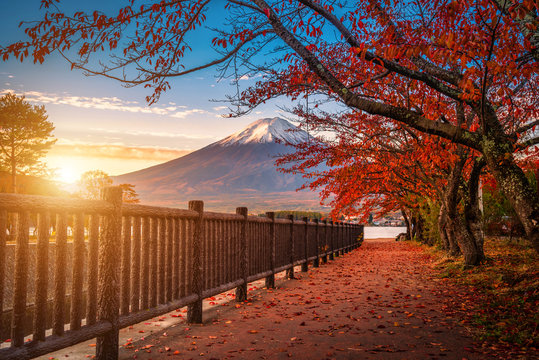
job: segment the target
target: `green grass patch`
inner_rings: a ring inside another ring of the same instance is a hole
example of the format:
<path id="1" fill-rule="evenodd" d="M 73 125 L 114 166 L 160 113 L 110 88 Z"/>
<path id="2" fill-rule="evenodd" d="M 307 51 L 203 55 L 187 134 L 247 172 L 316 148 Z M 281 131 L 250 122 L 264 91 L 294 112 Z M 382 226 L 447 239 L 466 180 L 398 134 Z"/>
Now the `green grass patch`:
<path id="1" fill-rule="evenodd" d="M 537 310 L 539 303 L 539 267 L 535 250 L 526 244 L 511 242 L 498 238 L 487 238 L 485 242 L 485 252 L 487 260 L 479 266 L 472 268 L 465 268 L 462 259 L 455 259 L 447 257 L 442 251 L 432 248 L 425 248 L 435 259 L 436 276 L 453 285 L 466 288 L 467 301 L 462 301 L 465 318 L 464 322 L 474 327 L 479 340 L 497 343 L 504 345 L 515 346 L 525 351 L 539 347 L 538 329 L 539 323 L 539 314 Z"/>

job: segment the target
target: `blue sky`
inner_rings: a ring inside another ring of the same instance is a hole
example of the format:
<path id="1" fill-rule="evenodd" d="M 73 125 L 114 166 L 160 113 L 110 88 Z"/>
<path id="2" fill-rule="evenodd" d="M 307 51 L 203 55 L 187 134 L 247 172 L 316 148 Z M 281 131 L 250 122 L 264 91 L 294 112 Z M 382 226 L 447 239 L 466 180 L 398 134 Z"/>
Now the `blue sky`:
<path id="1" fill-rule="evenodd" d="M 234 93 L 235 89 L 228 80 L 217 81 L 215 69 L 211 69 L 172 80 L 172 89 L 163 95 L 158 103 L 149 107 L 144 100 L 150 91 L 141 87 L 123 88 L 119 82 L 99 77 L 86 77 L 79 71 L 69 71 L 69 65 L 55 53 L 46 59 L 44 64 L 33 64 L 30 58 L 21 63 L 15 59 L 0 63 L 0 93 L 14 92 L 18 95 L 25 95 L 30 103 L 45 105 L 49 118 L 56 126 L 55 135 L 59 142 L 50 152 L 47 158 L 50 167 L 58 169 L 57 173 L 66 180 L 73 180 L 86 170 L 101 169 L 112 175 L 128 172 L 172 159 L 192 150 L 200 148 L 240 129 L 256 119 L 283 115 L 275 102 L 262 106 L 247 116 L 240 118 L 222 118 L 227 113 L 226 104 L 212 101 L 225 99 L 225 95 Z M 39 0 L 3 1 L 0 13 L 0 44 L 5 45 L 24 38 L 24 31 L 17 26 L 21 22 L 40 19 Z M 120 2 L 96 0 L 90 3 L 98 10 L 109 4 L 116 4 Z M 204 50 L 200 55 L 209 58 L 213 54 Z M 252 81 L 248 79 L 241 82 L 246 85 Z"/>

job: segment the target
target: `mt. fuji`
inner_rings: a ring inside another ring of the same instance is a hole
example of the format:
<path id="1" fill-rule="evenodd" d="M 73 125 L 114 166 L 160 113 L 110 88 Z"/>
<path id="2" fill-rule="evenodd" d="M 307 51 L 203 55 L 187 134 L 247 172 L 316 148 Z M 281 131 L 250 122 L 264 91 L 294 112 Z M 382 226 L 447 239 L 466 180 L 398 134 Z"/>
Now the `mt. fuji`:
<path id="1" fill-rule="evenodd" d="M 223 139 L 214 144 L 224 146 L 229 146 L 252 143 L 265 143 L 278 142 L 294 144 L 300 144 L 309 140 L 309 136 L 306 131 L 301 130 L 286 120 L 277 117 L 275 118 L 267 118 L 258 120 L 252 123 L 242 130 Z"/>
<path id="2" fill-rule="evenodd" d="M 204 200 L 206 210 L 233 212 L 238 206 L 247 206 L 250 212 L 257 212 L 277 210 L 328 210 L 319 204 L 318 194 L 307 190 L 295 192 L 306 181 L 299 175 L 285 174 L 278 172 L 274 164 L 276 159 L 280 155 L 292 152 L 293 148 L 284 143 L 298 144 L 309 140 L 309 135 L 284 119 L 278 118 L 265 118 L 253 122 L 244 129 L 221 140 L 189 154 L 162 164 L 112 178 L 115 183 L 130 183 L 136 185 L 135 190 L 139 193 L 142 203 L 147 204 L 185 208 L 188 200 Z"/>

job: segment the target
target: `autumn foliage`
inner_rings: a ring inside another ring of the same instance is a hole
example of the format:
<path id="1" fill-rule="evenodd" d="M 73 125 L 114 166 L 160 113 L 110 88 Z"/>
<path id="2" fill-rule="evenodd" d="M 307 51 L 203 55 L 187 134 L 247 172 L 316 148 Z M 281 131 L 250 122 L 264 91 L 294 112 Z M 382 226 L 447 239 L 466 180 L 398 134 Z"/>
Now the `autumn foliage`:
<path id="1" fill-rule="evenodd" d="M 537 167 L 538 84 L 539 50 L 539 23 L 537 3 L 532 0 L 514 0 L 446 1 L 442 0 L 392 1 L 365 0 L 353 1 L 279 0 L 225 1 L 219 17 L 208 23 L 211 6 L 222 6 L 223 2 L 210 0 L 129 2 L 111 16 L 99 11 L 64 13 L 59 0 L 42 0 L 44 15 L 40 21 L 26 25 L 27 40 L 8 45 L 0 50 L 4 59 L 29 57 L 40 63 L 52 52 L 60 52 L 70 63 L 72 68 L 118 80 L 129 86 L 141 85 L 149 88 L 148 103 L 153 103 L 172 86 L 173 78 L 211 67 L 237 79 L 243 74 L 262 75 L 259 82 L 229 98 L 240 114 L 250 111 L 258 105 L 279 96 L 301 99 L 310 95 L 317 104 L 309 109 L 297 109 L 312 131 L 334 130 L 336 141 L 318 141 L 313 148 L 299 148 L 295 160 L 305 161 L 303 170 L 322 161 L 336 168 L 324 173 L 312 173 L 313 186 L 322 187 L 324 196 L 335 195 L 334 206 L 347 212 L 362 209 L 410 207 L 418 208 L 418 197 L 436 197 L 442 200 L 440 224 L 449 228 L 448 237 L 458 229 L 467 229 L 463 238 L 456 239 L 470 264 L 482 260 L 482 241 L 478 232 L 477 185 L 485 168 L 510 201 L 530 240 L 539 252 L 539 196 L 524 174 L 522 159 L 527 156 L 529 166 Z M 207 25 L 216 31 L 214 38 L 207 44 L 216 50 L 214 59 L 203 63 L 197 55 L 198 39 L 207 38 Z"/>

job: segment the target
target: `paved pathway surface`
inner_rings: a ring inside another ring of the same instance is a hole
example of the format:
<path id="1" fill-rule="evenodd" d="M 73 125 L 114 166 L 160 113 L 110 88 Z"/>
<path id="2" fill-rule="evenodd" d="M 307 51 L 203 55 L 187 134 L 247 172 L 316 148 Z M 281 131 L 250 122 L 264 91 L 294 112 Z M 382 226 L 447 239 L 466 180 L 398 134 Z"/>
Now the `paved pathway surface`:
<path id="1" fill-rule="evenodd" d="M 442 290 L 431 276 L 431 259 L 419 248 L 411 244 L 380 239 L 365 241 L 362 247 L 317 268 L 310 268 L 308 273 L 296 272 L 298 280 L 277 280 L 277 288 L 272 290 L 258 289 L 251 291 L 249 301 L 241 304 L 230 301 L 211 306 L 205 313 L 205 323 L 201 325 L 190 325 L 180 322 L 169 328 L 160 328 L 144 339 L 126 343 L 120 354 L 121 359 L 289 359 L 477 359 L 492 359 L 494 355 L 482 355 L 475 351 L 470 333 L 444 310 L 446 304 Z"/>

